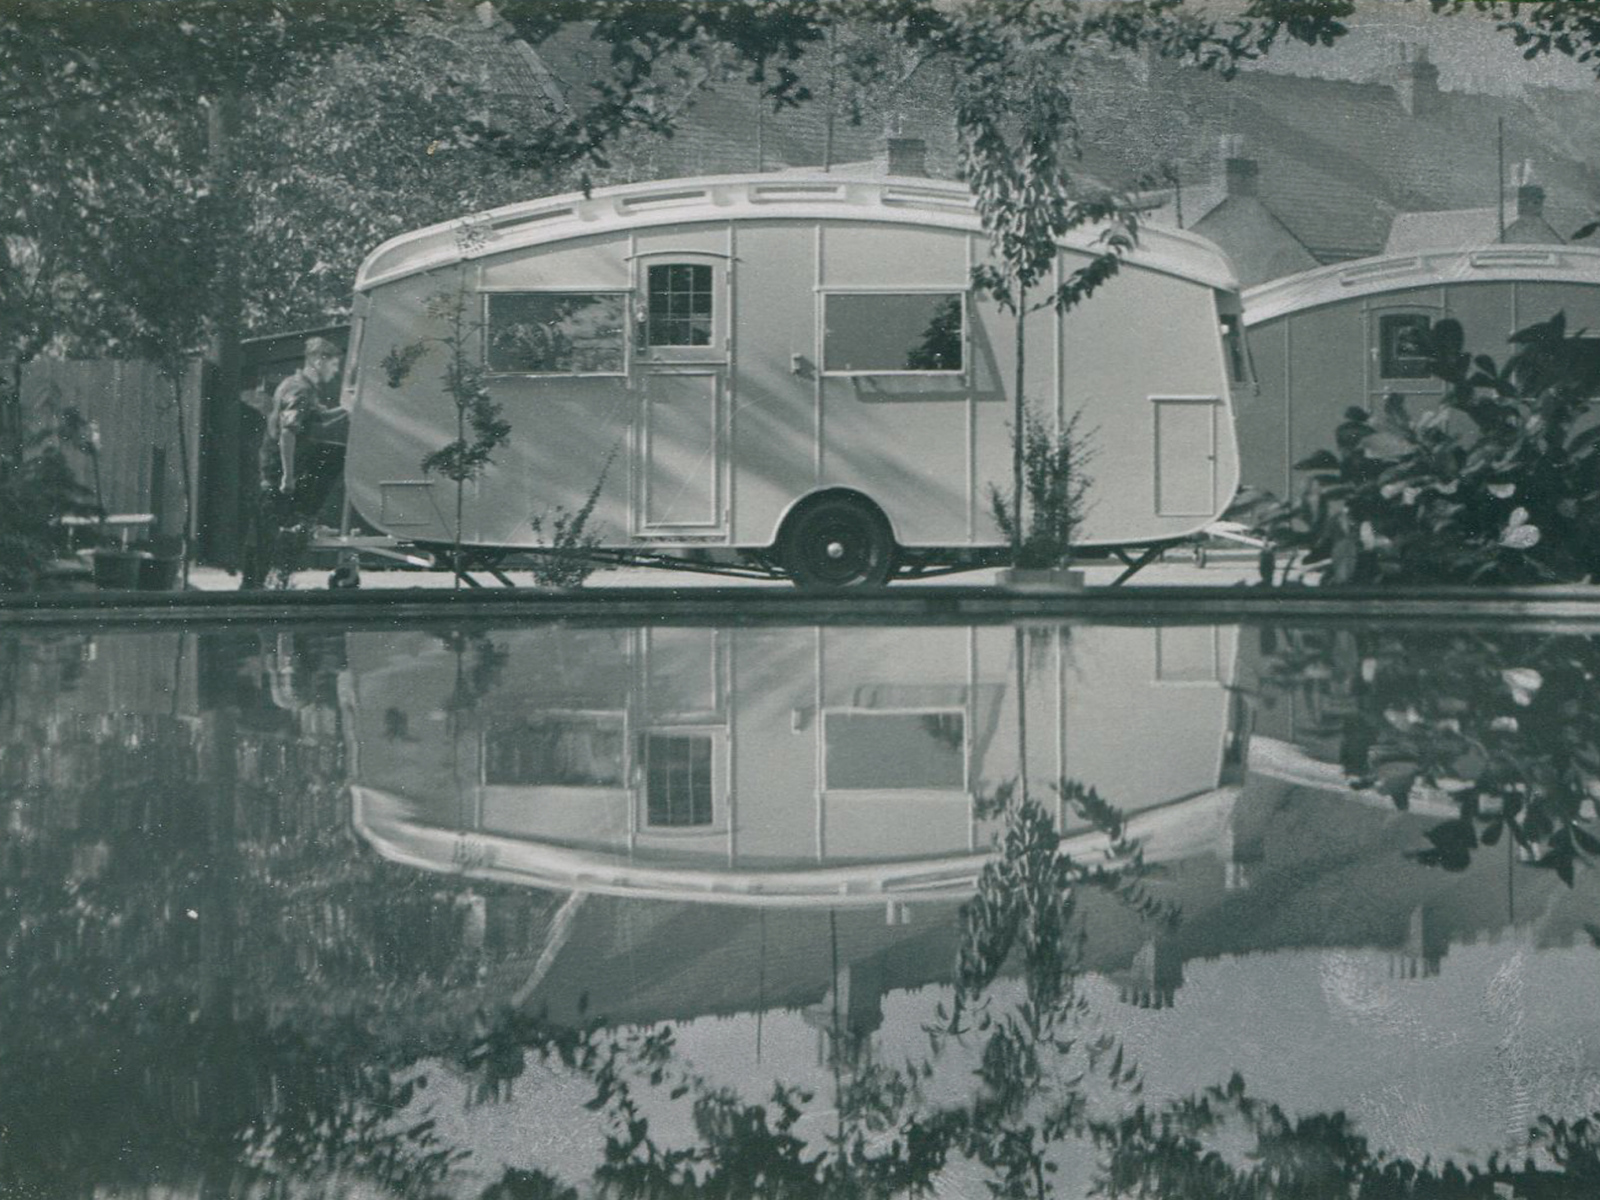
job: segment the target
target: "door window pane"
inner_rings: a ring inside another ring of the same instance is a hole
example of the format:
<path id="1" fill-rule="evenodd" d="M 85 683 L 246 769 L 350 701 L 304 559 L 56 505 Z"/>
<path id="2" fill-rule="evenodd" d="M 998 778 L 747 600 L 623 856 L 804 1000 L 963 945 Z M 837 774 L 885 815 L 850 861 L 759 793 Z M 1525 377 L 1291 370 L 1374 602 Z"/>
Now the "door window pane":
<path id="1" fill-rule="evenodd" d="M 914 713 L 838 712 L 828 713 L 825 722 L 826 788 L 845 790 L 914 789 L 960 790 L 965 787 L 965 715 L 958 711 Z"/>
<path id="2" fill-rule="evenodd" d="M 963 306 L 961 294 L 835 294 L 825 297 L 824 369 L 838 372 L 961 371 L 963 364 Z"/>
<path id="3" fill-rule="evenodd" d="M 648 340 L 651 346 L 709 346 L 712 340 L 713 302 L 712 295 L 713 275 L 711 266 L 690 264 L 664 264 L 649 267 L 647 277 L 649 296 Z"/>
<path id="4" fill-rule="evenodd" d="M 626 297 L 619 293 L 560 293 L 494 294 L 488 296 L 487 364 L 490 371 L 517 373 L 612 374 L 623 372 L 625 364 Z"/>
<path id="5" fill-rule="evenodd" d="M 1423 379 L 1432 377 L 1431 360 L 1427 349 L 1431 322 L 1427 315 L 1415 313 L 1391 313 L 1379 317 L 1379 341 L 1380 375 L 1382 379 Z"/>
<path id="6" fill-rule="evenodd" d="M 693 827 L 710 825 L 712 821 L 712 738 L 701 735 L 676 736 L 652 735 L 646 739 L 647 768 L 646 799 L 648 825 L 656 827 Z"/>

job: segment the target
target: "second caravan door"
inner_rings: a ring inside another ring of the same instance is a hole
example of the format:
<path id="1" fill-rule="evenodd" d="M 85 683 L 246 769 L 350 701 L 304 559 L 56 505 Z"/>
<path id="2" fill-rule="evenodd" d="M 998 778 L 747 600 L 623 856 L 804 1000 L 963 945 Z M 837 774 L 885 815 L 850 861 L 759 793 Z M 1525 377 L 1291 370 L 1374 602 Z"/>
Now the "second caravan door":
<path id="1" fill-rule="evenodd" d="M 718 538 L 726 532 L 726 469 L 723 432 L 727 421 L 727 369 L 726 262 L 711 255 L 649 256 L 637 264 L 640 299 L 636 332 L 636 384 L 640 397 L 634 503 L 636 532 L 652 537 Z"/>

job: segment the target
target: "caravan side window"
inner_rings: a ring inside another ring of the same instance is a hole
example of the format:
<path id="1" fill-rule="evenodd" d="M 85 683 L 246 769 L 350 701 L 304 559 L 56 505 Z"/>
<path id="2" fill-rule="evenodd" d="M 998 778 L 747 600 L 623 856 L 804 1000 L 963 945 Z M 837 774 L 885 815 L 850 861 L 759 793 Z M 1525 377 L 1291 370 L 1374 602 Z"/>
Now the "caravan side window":
<path id="1" fill-rule="evenodd" d="M 824 298 L 824 371 L 845 374 L 909 373 L 957 373 L 964 367 L 965 309 L 962 293 L 874 293 L 829 293 Z"/>
<path id="2" fill-rule="evenodd" d="M 964 790 L 967 784 L 966 719 L 962 710 L 901 711 L 841 710 L 824 714 L 825 788 L 829 790 Z"/>
<path id="3" fill-rule="evenodd" d="M 1431 378 L 1431 360 L 1427 350 L 1431 319 L 1425 313 L 1388 313 L 1379 316 L 1377 332 L 1378 342 L 1379 377 L 1386 380 Z"/>
<path id="4" fill-rule="evenodd" d="M 486 364 L 491 373 L 615 375 L 626 371 L 626 294 L 618 292 L 542 292 L 534 293 L 488 293 L 486 300 Z"/>
<path id="5" fill-rule="evenodd" d="M 577 714 L 541 714 L 534 717 L 492 724 L 484 735 L 482 769 L 483 783 L 490 785 L 620 788 L 624 781 L 624 723 L 620 716 Z"/>

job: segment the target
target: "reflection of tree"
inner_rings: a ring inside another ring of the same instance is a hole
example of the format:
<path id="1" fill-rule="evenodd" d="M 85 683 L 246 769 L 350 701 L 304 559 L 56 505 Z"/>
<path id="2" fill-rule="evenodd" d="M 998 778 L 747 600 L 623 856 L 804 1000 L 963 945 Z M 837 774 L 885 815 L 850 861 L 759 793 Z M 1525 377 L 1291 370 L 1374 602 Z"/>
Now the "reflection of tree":
<path id="1" fill-rule="evenodd" d="M 1552 870 L 1571 885 L 1576 862 L 1600 853 L 1594 805 L 1600 794 L 1600 645 L 1590 638 L 1468 632 L 1438 635 L 1373 631 L 1268 632 L 1263 686 L 1266 701 L 1291 695 L 1311 700 L 1335 726 L 1338 759 L 1354 785 L 1376 788 L 1404 810 L 1423 791 L 1447 798 L 1458 814 L 1428 830 L 1429 847 L 1414 856 L 1423 863 L 1463 871 L 1475 850 L 1507 839 L 1531 865 Z"/>
<path id="2" fill-rule="evenodd" d="M 908 349 L 906 368 L 913 370 L 959 370 L 962 363 L 962 302 L 959 296 L 947 296 L 939 299 L 919 343 Z"/>

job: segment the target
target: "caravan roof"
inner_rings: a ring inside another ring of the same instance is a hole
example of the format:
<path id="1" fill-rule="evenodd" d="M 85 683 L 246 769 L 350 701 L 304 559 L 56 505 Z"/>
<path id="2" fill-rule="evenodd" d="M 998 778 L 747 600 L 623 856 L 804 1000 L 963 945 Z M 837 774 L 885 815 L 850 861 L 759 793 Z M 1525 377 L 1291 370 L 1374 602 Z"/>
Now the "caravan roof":
<path id="1" fill-rule="evenodd" d="M 1591 284 L 1600 283 L 1600 249 L 1568 246 L 1498 245 L 1424 253 L 1380 256 L 1332 265 L 1292 275 L 1247 289 L 1243 295 L 1245 324 L 1254 326 L 1286 314 L 1363 296 L 1437 285 L 1510 281 Z"/>
<path id="2" fill-rule="evenodd" d="M 827 219 L 892 222 L 982 231 L 970 192 L 964 184 L 921 177 L 864 178 L 821 173 L 812 175 L 760 174 L 669 180 L 596 189 L 588 195 L 572 193 L 497 208 L 403 234 L 380 245 L 362 264 L 355 283 L 357 291 L 426 271 L 564 239 L 634 228 L 732 219 Z M 1146 226 L 1128 262 L 1230 291 L 1238 286 L 1232 268 L 1220 250 L 1199 236 Z M 1091 227 L 1078 232 L 1062 244 L 1094 253 L 1102 230 Z"/>

